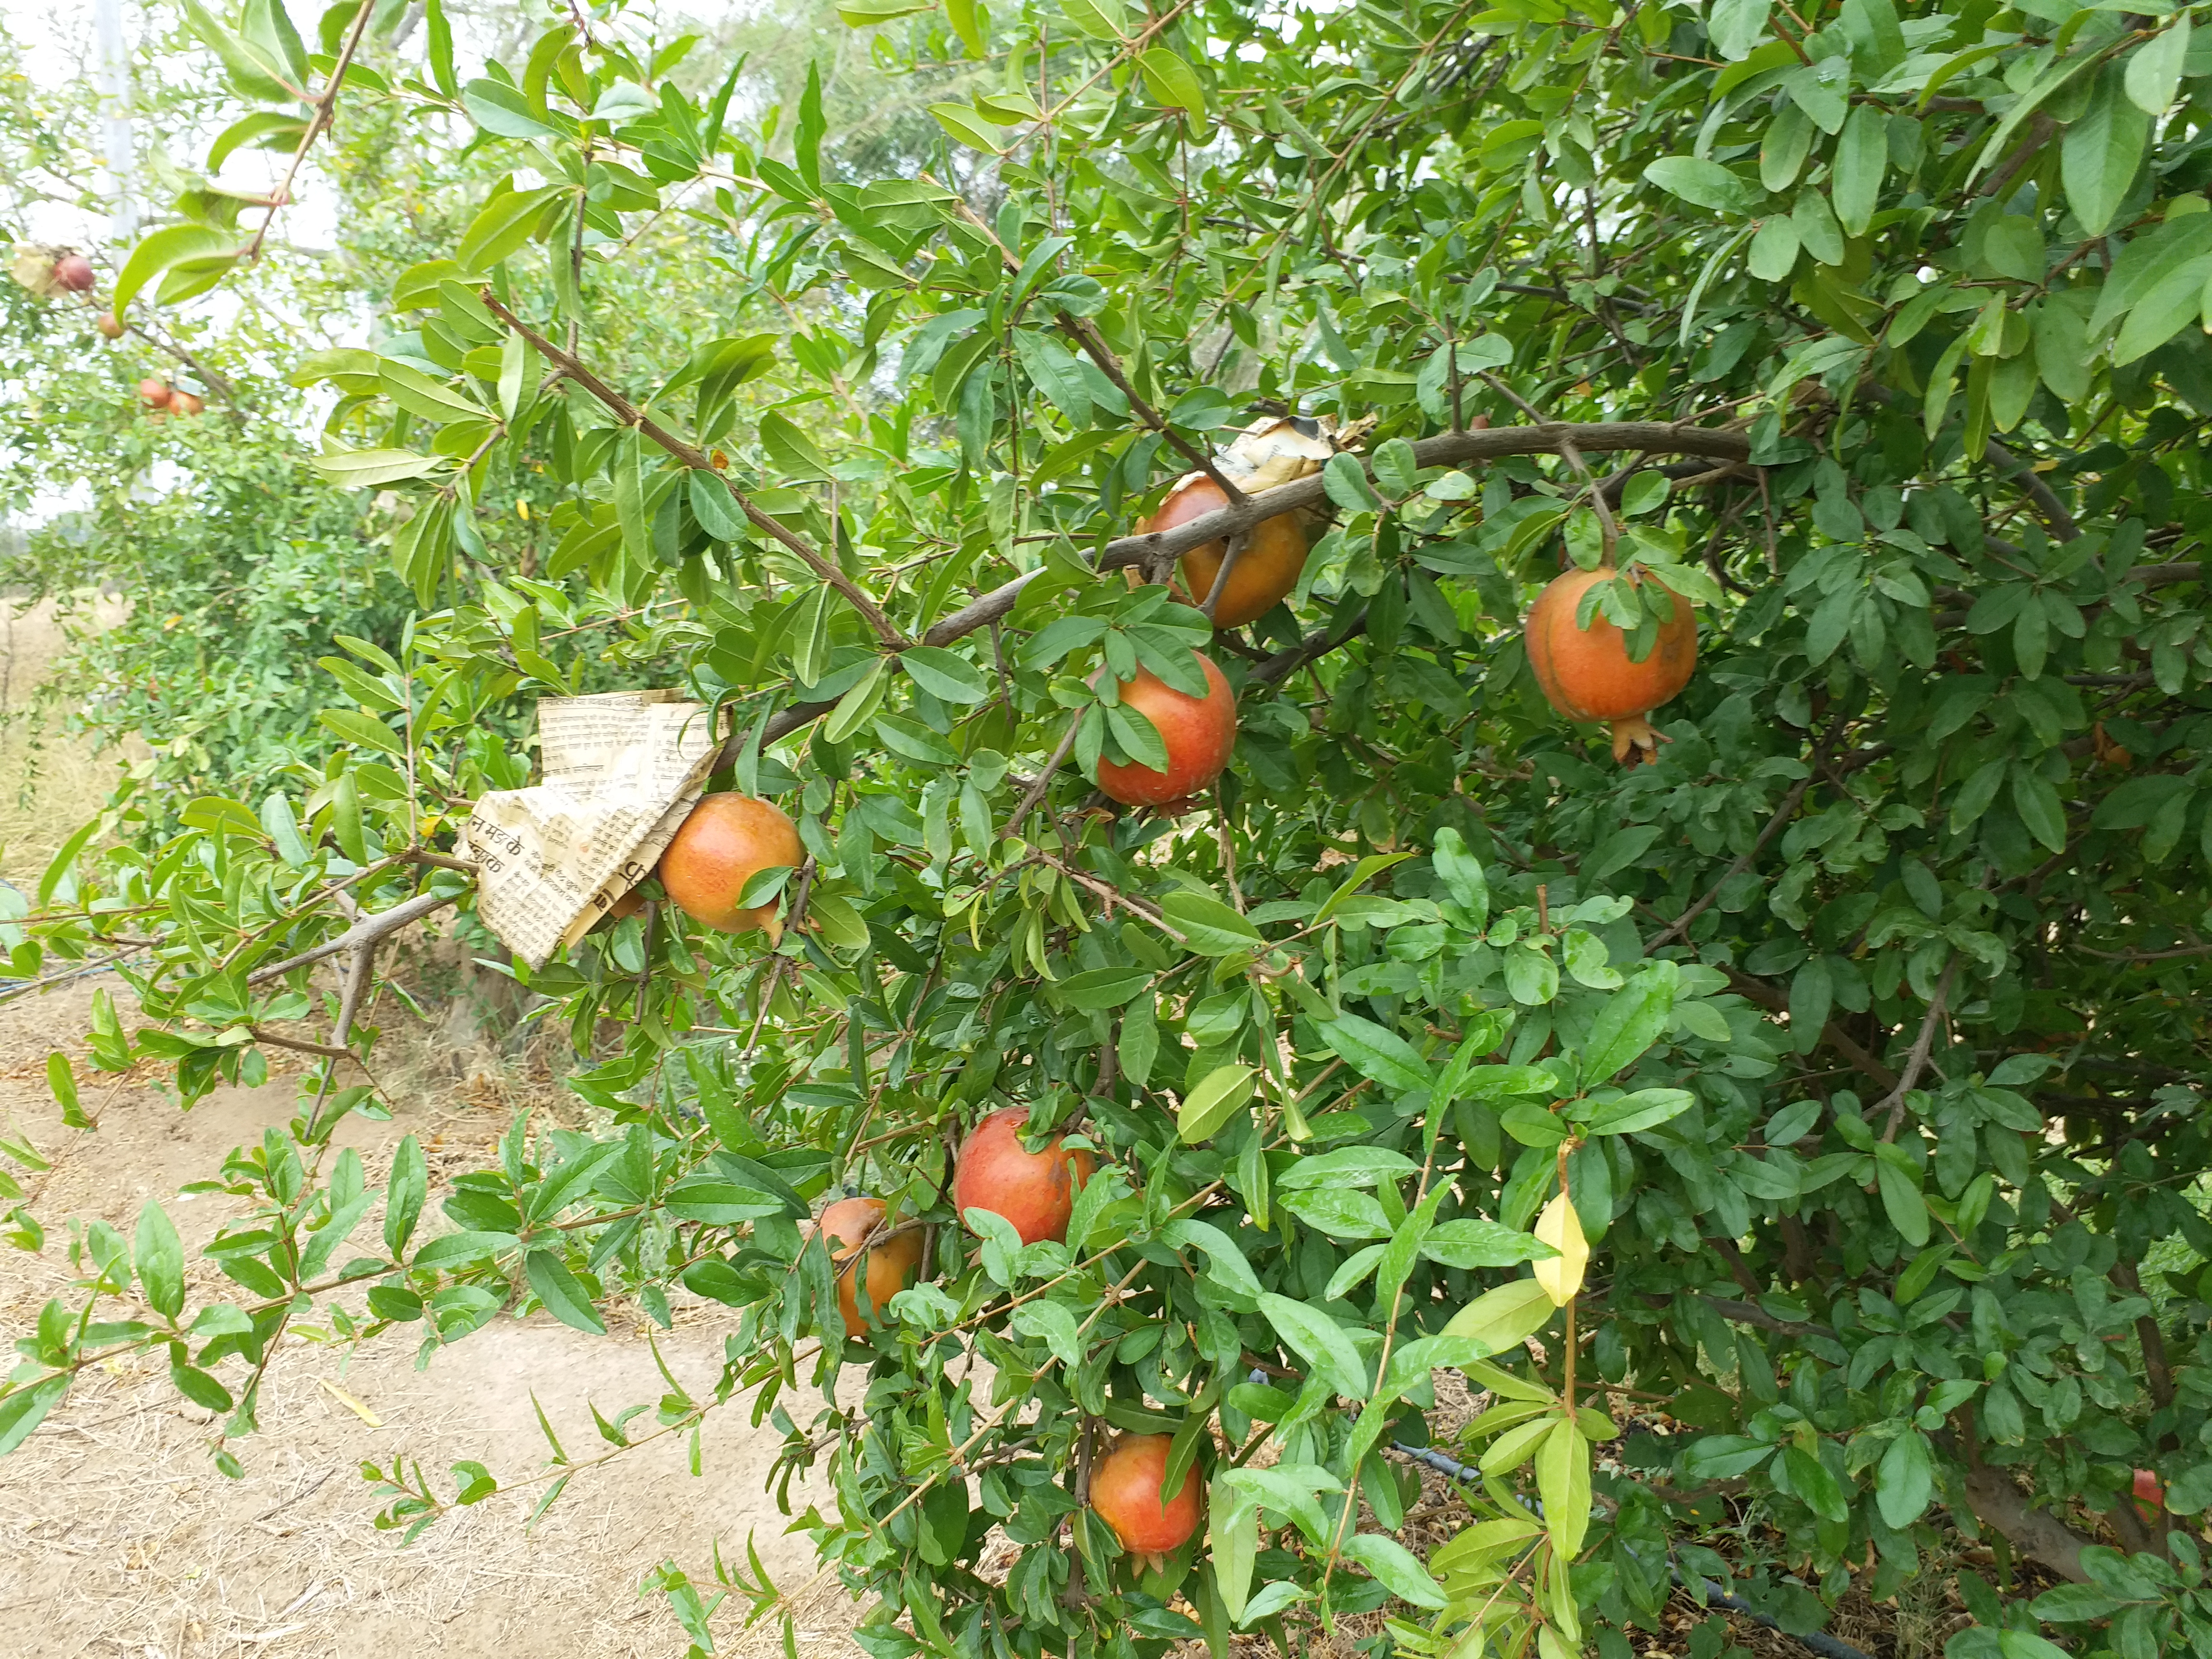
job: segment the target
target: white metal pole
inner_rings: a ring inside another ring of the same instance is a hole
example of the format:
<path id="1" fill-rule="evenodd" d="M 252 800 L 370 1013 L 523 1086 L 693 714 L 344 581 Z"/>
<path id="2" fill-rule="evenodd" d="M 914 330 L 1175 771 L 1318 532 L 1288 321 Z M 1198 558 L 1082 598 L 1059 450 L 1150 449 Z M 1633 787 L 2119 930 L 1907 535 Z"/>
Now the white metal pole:
<path id="1" fill-rule="evenodd" d="M 130 51 L 123 23 L 122 0 L 94 0 L 97 43 L 97 81 L 106 168 L 112 196 L 112 236 L 118 246 L 134 240 L 139 222 L 132 193 L 134 167 L 131 124 L 131 82 Z"/>

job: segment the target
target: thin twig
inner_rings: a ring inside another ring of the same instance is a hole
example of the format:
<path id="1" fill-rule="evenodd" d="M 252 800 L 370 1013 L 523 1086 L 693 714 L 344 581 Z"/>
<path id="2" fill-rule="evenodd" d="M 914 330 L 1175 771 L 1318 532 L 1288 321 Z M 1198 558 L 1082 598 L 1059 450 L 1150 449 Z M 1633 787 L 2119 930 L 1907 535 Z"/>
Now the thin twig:
<path id="1" fill-rule="evenodd" d="M 268 212 L 250 243 L 240 253 L 241 263 L 257 262 L 268 233 L 277 214 L 291 201 L 292 186 L 301 165 L 319 136 L 331 123 L 337 98 L 374 8 L 374 0 L 362 0 L 323 92 L 315 105 L 307 129 L 300 139 L 281 183 L 271 194 Z"/>
<path id="2" fill-rule="evenodd" d="M 1930 1058 L 1936 1032 L 1944 1015 L 1948 992 L 1960 959 L 1954 956 L 1946 965 L 1935 988 L 1919 1032 L 1893 1091 L 1875 1109 L 1888 1108 L 1889 1115 L 1881 1139 L 1893 1142 L 1905 1115 L 1907 1094 L 1915 1088 Z"/>

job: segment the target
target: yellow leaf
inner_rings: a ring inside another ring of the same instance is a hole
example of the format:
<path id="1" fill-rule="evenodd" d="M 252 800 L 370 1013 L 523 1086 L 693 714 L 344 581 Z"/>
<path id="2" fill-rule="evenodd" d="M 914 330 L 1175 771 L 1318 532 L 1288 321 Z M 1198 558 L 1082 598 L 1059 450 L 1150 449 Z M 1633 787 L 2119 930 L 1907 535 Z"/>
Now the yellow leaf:
<path id="1" fill-rule="evenodd" d="M 1539 1218 L 1532 1232 L 1538 1240 L 1552 1246 L 1559 1255 L 1534 1264 L 1534 1275 L 1556 1306 L 1564 1306 L 1575 1297 L 1582 1284 L 1590 1253 L 1579 1221 L 1567 1194 L 1564 1192 L 1554 1197 Z"/>
<path id="2" fill-rule="evenodd" d="M 319 1385 L 340 1403 L 349 1408 L 370 1428 L 383 1427 L 380 1419 L 365 1404 L 325 1377 L 317 1376 Z"/>

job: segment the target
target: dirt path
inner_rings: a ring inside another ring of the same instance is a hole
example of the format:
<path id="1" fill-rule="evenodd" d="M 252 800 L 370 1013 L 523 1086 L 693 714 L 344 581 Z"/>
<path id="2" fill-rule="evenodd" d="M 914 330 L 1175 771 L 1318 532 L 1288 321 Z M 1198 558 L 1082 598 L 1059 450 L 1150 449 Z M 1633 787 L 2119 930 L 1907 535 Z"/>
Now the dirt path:
<path id="1" fill-rule="evenodd" d="M 473 1458 L 509 1482 L 538 1475 L 548 1455 L 532 1409 L 533 1392 L 573 1458 L 605 1450 L 589 1407 L 610 1417 L 666 1393 L 641 1327 L 594 1339 L 542 1317 L 499 1321 L 416 1369 L 413 1343 L 388 1338 L 351 1354 L 322 1331 L 287 1334 L 267 1372 L 258 1435 L 239 1444 L 246 1478 L 226 1480 L 207 1450 L 216 1423 L 167 1383 L 165 1355 L 97 1369 L 0 1469 L 0 1644 L 12 1659 L 211 1659 L 215 1656 L 531 1655 L 533 1659 L 681 1655 L 688 1644 L 659 1595 L 639 1596 L 639 1582 L 664 1560 L 682 1567 L 711 1595 L 713 1547 L 742 1565 L 748 1533 L 779 1586 L 798 1593 L 816 1577 L 812 1548 L 763 1488 L 781 1436 L 748 1426 L 743 1403 L 709 1416 L 692 1476 L 685 1437 L 672 1435 L 576 1479 L 532 1531 L 524 1525 L 543 1486 L 498 1494 L 435 1525 L 410 1547 L 371 1524 L 377 1506 L 358 1466 L 406 1455 L 451 1492 L 450 1465 Z M 214 1174 L 227 1152 L 291 1116 L 295 1078 L 217 1094 L 187 1115 L 146 1085 L 85 1091 L 100 1132 L 79 1135 L 63 1127 L 43 1081 L 46 1054 L 85 1028 L 93 993 L 108 976 L 0 1006 L 0 1133 L 27 1136 L 55 1164 L 36 1210 L 49 1229 L 42 1253 L 0 1249 L 0 1338 L 27 1334 L 48 1296 L 70 1297 L 68 1218 L 106 1219 L 128 1233 L 149 1198 L 165 1202 L 193 1257 L 236 1204 L 223 1195 L 179 1198 L 179 1185 Z M 340 1132 L 378 1184 L 400 1135 L 416 1132 L 436 1163 L 476 1162 L 511 1121 L 511 1103 L 482 1074 L 404 1093 L 417 1104 L 386 1124 L 352 1119 Z M 659 1352 L 684 1386 L 703 1395 L 715 1380 L 729 1310 L 704 1303 L 682 1309 Z M 799 1598 L 802 1654 L 843 1656 L 853 1609 L 830 1583 Z M 743 1598 L 715 1622 L 723 1652 L 780 1650 L 775 1620 L 741 1638 Z M 793 1482 L 792 1509 L 835 1502 L 817 1483 Z M 224 1283 L 199 1259 L 191 1272 L 210 1292 Z M 804 1421 L 817 1407 L 800 1398 L 783 1402 Z M 638 1437 L 655 1424 L 649 1408 L 631 1425 Z"/>

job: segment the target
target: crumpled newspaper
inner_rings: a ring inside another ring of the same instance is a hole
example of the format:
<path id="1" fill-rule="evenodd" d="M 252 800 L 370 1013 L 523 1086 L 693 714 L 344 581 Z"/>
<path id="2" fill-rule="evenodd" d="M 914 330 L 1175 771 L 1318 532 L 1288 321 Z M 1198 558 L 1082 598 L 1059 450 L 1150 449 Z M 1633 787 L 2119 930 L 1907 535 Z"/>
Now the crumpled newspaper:
<path id="1" fill-rule="evenodd" d="M 488 927 L 534 970 L 578 941 L 621 896 L 651 874 L 661 854 L 702 793 L 718 749 L 707 707 L 673 690 L 643 690 L 541 701 L 538 706 L 542 781 L 526 788 L 488 793 L 477 801 L 459 837 L 458 853 L 478 866 L 478 915 Z"/>
<path id="2" fill-rule="evenodd" d="M 55 277 L 55 266 L 64 250 L 40 244 L 19 243 L 14 247 L 9 272 L 10 277 L 40 300 L 47 300 L 64 290 Z"/>

